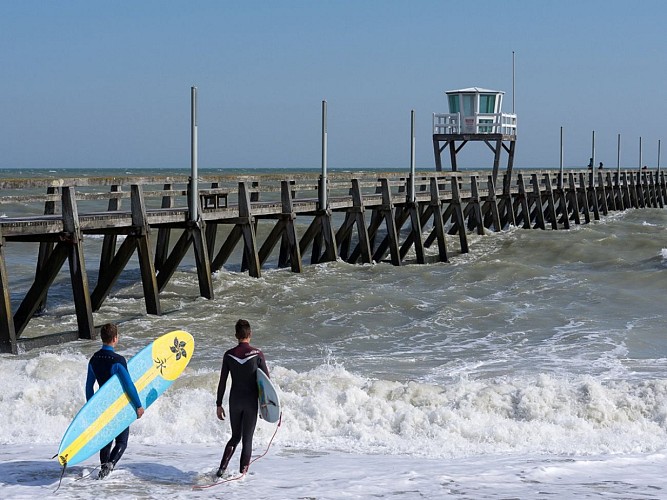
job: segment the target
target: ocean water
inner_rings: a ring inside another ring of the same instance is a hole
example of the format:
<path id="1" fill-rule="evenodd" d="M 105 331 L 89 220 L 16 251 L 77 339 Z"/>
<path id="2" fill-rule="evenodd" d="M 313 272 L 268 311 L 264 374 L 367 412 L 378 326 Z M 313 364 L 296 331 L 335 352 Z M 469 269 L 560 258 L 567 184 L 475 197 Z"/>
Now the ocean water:
<path id="1" fill-rule="evenodd" d="M 138 266 L 133 260 L 95 318 L 95 323 L 118 321 L 121 333 L 118 351 L 129 358 L 159 334 L 182 328 L 196 336 L 195 355 L 184 373 L 132 428 L 128 449 L 115 471 L 104 481 L 96 481 L 96 457 L 68 469 L 57 492 L 61 471 L 53 455 L 67 426 L 84 401 L 86 364 L 99 342 L 80 341 L 15 355 L 0 355 L 0 445 L 0 497 L 5 498 L 195 498 L 239 496 L 264 499 L 469 498 L 667 498 L 667 210 L 643 209 L 617 213 L 568 231 L 512 230 L 470 237 L 470 254 L 461 255 L 451 236 L 450 262 L 396 267 L 384 262 L 361 266 L 338 262 L 307 266 L 301 275 L 269 265 L 258 280 L 250 277 L 233 262 L 214 276 L 215 300 L 199 298 L 193 259 L 185 261 L 161 296 L 163 316 L 145 315 Z M 228 423 L 215 418 L 215 393 L 223 351 L 234 345 L 233 326 L 238 318 L 247 318 L 253 327 L 253 344 L 263 350 L 284 406 L 281 427 L 260 421 L 255 436 L 254 455 L 259 457 L 246 477 L 205 490 L 191 489 L 210 480 L 229 435 Z M 27 335 L 73 329 L 76 323 L 65 273 L 50 290 L 47 313 L 31 321 Z M 10 243 L 6 249 L 14 302 L 19 300 L 31 282 L 36 246 Z M 89 277 L 94 282 L 100 238 L 86 239 Z"/>

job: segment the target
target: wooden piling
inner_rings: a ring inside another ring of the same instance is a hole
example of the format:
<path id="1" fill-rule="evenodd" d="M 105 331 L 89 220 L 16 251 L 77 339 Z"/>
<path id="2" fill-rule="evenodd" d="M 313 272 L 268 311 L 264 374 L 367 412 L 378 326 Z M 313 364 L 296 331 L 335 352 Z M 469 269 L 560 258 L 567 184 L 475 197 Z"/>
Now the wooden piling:
<path id="1" fill-rule="evenodd" d="M 499 208 L 495 191 L 495 181 L 492 175 L 489 175 L 487 181 L 487 195 L 482 207 L 482 214 L 485 220 L 484 224 L 488 229 L 492 226 L 495 232 L 502 231 L 503 227 L 501 220 Z"/>
<path id="2" fill-rule="evenodd" d="M 452 198 L 450 203 L 452 227 L 449 234 L 454 234 L 458 233 L 461 250 L 461 253 L 469 253 L 469 248 L 467 238 L 464 215 L 462 205 L 459 187 L 459 180 L 458 176 L 451 176 Z"/>
<path id="3" fill-rule="evenodd" d="M 64 187 L 62 200 L 63 224 L 64 233 L 68 235 L 67 246 L 67 251 L 74 302 L 77 320 L 79 338 L 86 339 L 92 339 L 96 337 L 93 319 L 83 247 L 83 240 L 80 228 L 77 206 L 73 187 Z"/>
<path id="4" fill-rule="evenodd" d="M 381 179 L 381 183 L 382 205 L 378 208 L 380 217 L 378 218 L 379 224 L 385 223 L 387 233 L 385 237 L 378 245 L 374 253 L 373 258 L 376 262 L 380 262 L 389 251 L 391 262 L 394 266 L 401 266 L 401 260 L 395 213 L 396 209 L 392 199 L 389 183 L 387 179 Z M 375 228 L 374 234 L 377 229 Z"/>
<path id="5" fill-rule="evenodd" d="M 5 251 L 4 253 L 5 243 L 0 225 L 0 300 L 2 300 L 2 304 L 0 304 L 0 352 L 8 352 L 14 354 L 18 354 L 18 347 L 11 306 L 11 302 L 8 277 L 5 262 Z M 42 275 L 42 269 L 39 269 L 37 274 Z"/>

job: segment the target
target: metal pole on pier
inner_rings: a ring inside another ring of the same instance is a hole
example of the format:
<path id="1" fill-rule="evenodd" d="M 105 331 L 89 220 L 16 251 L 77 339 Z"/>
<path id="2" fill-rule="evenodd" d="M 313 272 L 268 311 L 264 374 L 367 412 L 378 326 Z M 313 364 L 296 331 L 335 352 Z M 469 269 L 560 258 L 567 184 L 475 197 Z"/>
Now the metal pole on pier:
<path id="1" fill-rule="evenodd" d="M 664 205 L 663 191 L 660 187 L 660 162 L 661 144 L 661 140 L 658 140 L 658 144 L 657 167 L 657 171 L 655 176 L 656 190 L 657 195 L 660 207 Z"/>
<path id="2" fill-rule="evenodd" d="M 658 140 L 658 146 L 657 165 L 657 171 L 659 174 L 660 170 L 660 163 L 661 145 L 661 140 Z"/>
<path id="3" fill-rule="evenodd" d="M 563 160 L 564 160 L 563 136 L 563 128 L 561 125 L 560 130 L 560 159 L 559 163 L 560 175 L 560 182 L 562 182 L 564 164 Z"/>
<path id="4" fill-rule="evenodd" d="M 642 138 L 640 135 L 639 140 L 639 164 L 638 168 L 641 169 L 642 167 L 643 160 L 642 159 Z"/>
<path id="5" fill-rule="evenodd" d="M 591 171 L 589 175 L 589 184 L 591 188 L 594 187 L 595 183 L 595 178 L 594 174 L 595 164 L 596 159 L 595 156 L 595 132 L 593 129 L 592 134 L 592 140 L 591 167 Z"/>
<path id="6" fill-rule="evenodd" d="M 514 51 L 512 51 L 512 114 L 514 114 Z"/>
<path id="7" fill-rule="evenodd" d="M 198 208 L 198 160 L 197 113 L 197 88 L 193 86 L 191 89 L 191 171 L 189 200 L 190 204 L 189 208 L 190 220 L 195 223 L 199 219 Z"/>
<path id="8" fill-rule="evenodd" d="M 621 134 L 619 133 L 617 137 L 617 179 L 620 179 L 620 164 L 621 144 Z"/>
<path id="9" fill-rule="evenodd" d="M 323 99 L 322 104 L 322 152 L 321 165 L 322 169 L 321 178 L 321 185 L 319 195 L 320 210 L 324 210 L 328 207 L 327 192 L 327 101 Z"/>
<path id="10" fill-rule="evenodd" d="M 415 186 L 415 111 L 411 109 L 411 140 L 410 163 L 410 202 L 414 203 L 416 201 Z"/>

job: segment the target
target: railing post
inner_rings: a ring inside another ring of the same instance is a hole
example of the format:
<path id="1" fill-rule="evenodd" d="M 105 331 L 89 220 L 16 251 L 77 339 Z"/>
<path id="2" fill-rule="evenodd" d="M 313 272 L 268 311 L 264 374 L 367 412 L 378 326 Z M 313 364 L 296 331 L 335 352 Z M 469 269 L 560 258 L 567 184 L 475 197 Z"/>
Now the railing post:
<path id="1" fill-rule="evenodd" d="M 619 132 L 617 139 L 617 170 L 618 182 L 620 182 L 620 164 L 621 144 L 621 135 Z"/>
<path id="2" fill-rule="evenodd" d="M 564 165 L 563 161 L 564 157 L 563 138 L 563 128 L 561 125 L 560 130 L 560 152 L 559 173 L 558 188 L 562 190 L 563 184 L 563 173 Z"/>
<path id="3" fill-rule="evenodd" d="M 411 180 L 410 185 L 409 198 L 409 202 L 415 203 L 416 199 L 415 188 L 415 111 L 411 109 L 411 135 L 410 158 L 410 178 Z"/>
<path id="4" fill-rule="evenodd" d="M 320 210 L 326 210 L 328 206 L 327 191 L 327 101 L 323 99 L 322 104 L 322 147 L 321 168 L 322 168 L 319 197 Z"/>
<path id="5" fill-rule="evenodd" d="M 198 198 L 198 159 L 197 155 L 198 147 L 197 122 L 197 88 L 193 86 L 191 89 L 191 175 L 189 189 L 189 209 L 190 221 L 195 222 L 199 219 L 198 210 L 199 201 Z"/>

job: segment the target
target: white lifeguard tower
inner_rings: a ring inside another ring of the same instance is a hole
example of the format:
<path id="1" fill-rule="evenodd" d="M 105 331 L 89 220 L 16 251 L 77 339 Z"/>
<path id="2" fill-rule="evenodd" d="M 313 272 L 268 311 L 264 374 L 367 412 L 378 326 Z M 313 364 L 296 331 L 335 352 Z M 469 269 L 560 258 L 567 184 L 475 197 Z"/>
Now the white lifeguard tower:
<path id="1" fill-rule="evenodd" d="M 494 182 L 497 178 L 501 153 L 503 149 L 508 152 L 508 172 L 512 169 L 515 148 L 517 120 L 516 114 L 502 113 L 502 104 L 504 92 L 475 87 L 465 89 L 446 91 L 449 107 L 449 113 L 433 113 L 433 142 L 437 172 L 442 170 L 441 152 L 449 145 L 452 171 L 457 171 L 456 153 L 469 141 L 484 141 L 494 153 L 493 174 Z M 456 144 L 457 140 L 461 143 L 457 148 Z"/>

